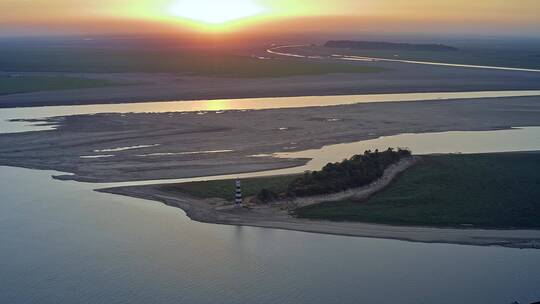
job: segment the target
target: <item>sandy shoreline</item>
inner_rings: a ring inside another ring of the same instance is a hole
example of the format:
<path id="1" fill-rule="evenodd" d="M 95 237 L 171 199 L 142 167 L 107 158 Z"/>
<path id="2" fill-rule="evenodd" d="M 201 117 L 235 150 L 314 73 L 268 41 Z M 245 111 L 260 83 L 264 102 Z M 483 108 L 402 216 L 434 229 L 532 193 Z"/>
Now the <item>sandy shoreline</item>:
<path id="1" fill-rule="evenodd" d="M 540 248 L 540 230 L 514 229 L 437 228 L 433 227 L 398 226 L 365 223 L 337 222 L 301 219 L 293 217 L 286 211 L 273 207 L 256 207 L 252 210 L 236 209 L 216 210 L 217 201 L 210 199 L 201 200 L 185 195 L 164 191 L 160 185 L 151 185 L 149 186 L 137 186 L 100 189 L 96 191 L 156 201 L 182 209 L 191 220 L 202 222 L 216 224 L 248 226 L 299 231 L 315 233 L 361 237 L 389 239 L 428 243 L 443 243 L 484 246 L 500 246 L 516 248 Z"/>

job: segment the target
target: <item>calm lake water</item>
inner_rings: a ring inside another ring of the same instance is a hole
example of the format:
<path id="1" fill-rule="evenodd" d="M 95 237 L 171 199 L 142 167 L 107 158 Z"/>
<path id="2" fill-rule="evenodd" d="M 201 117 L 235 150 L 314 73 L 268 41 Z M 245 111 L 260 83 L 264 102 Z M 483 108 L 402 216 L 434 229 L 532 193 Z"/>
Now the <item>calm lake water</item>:
<path id="1" fill-rule="evenodd" d="M 94 192 L 98 187 L 165 182 L 157 181 L 130 183 L 95 184 L 53 180 L 51 176 L 59 173 L 0 166 L 0 272 L 0 303 L 241 303 L 442 303 L 475 303 L 506 304 L 517 300 L 525 303 L 540 300 L 540 250 L 415 243 L 401 241 L 324 235 L 264 228 L 227 226 L 192 222 L 181 210 L 150 201 Z M 481 132 L 451 132 L 424 134 L 405 134 L 356 143 L 329 146 L 322 149 L 276 155 L 280 157 L 315 157 L 307 166 L 287 170 L 317 169 L 327 161 L 337 161 L 360 151 L 391 146 L 409 147 L 418 153 L 451 152 L 486 152 L 528 150 L 540 150 L 540 128 L 529 127 L 521 129 Z M 2 118 L 29 118 L 30 109 L 0 110 Z M 36 112 L 40 117 L 67 114 L 50 107 Z M 208 178 L 172 180 L 179 181 L 235 177 L 239 175 L 230 175 Z M 249 175 L 266 175 L 279 173 L 274 170 Z M 82 114 L 77 105 L 71 114 Z"/>
<path id="2" fill-rule="evenodd" d="M 261 228 L 225 226 L 192 222 L 180 210 L 149 201 L 94 192 L 89 184 L 53 180 L 49 177 L 57 172 L 0 167 L 0 189 L 2 196 L 0 207 L 1 250 L 0 303 L 276 303 L 509 303 L 514 300 L 531 301 L 540 299 L 540 250 L 437 244 L 412 243 L 400 241 L 334 236 Z"/>

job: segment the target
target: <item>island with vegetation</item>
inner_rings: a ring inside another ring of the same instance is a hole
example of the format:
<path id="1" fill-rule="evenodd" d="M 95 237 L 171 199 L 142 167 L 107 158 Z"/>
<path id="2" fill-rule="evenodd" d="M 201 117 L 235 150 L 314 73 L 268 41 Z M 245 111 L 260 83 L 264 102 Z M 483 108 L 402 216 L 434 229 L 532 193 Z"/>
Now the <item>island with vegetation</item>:
<path id="1" fill-rule="evenodd" d="M 540 153 L 506 153 L 469 155 L 465 154 L 435 155 L 423 156 L 421 162 L 403 174 L 384 190 L 363 201 L 351 199 L 329 202 L 298 209 L 294 211 L 295 216 L 303 218 L 339 221 L 352 221 L 406 225 L 479 227 L 488 228 L 540 228 Z"/>
<path id="2" fill-rule="evenodd" d="M 411 157 L 411 151 L 404 149 L 389 149 L 385 151 L 367 151 L 337 163 L 329 163 L 318 171 L 307 171 L 303 174 L 255 178 L 246 179 L 242 181 L 242 189 L 247 201 L 257 204 L 270 204 L 280 201 L 293 200 L 298 197 L 309 198 L 315 196 L 342 192 L 350 189 L 364 187 L 381 178 L 387 168 L 403 160 Z M 234 200 L 234 188 L 231 180 L 218 180 L 216 181 L 183 183 L 179 184 L 163 185 L 163 190 L 179 193 L 184 193 L 201 198 L 221 198 L 232 204 Z"/>
<path id="3" fill-rule="evenodd" d="M 540 153 L 459 154 L 426 155 L 398 175 L 383 189 L 360 199 L 353 196 L 336 201 L 325 201 L 289 210 L 292 217 L 316 220 L 328 220 L 338 222 L 356 222 L 424 226 L 502 228 L 540 228 Z M 266 204 L 278 204 L 299 198 L 305 201 L 353 189 L 361 189 L 380 179 L 388 167 L 411 156 L 411 151 L 404 149 L 389 149 L 385 151 L 368 151 L 337 163 L 329 163 L 319 171 L 307 172 L 303 174 L 246 179 L 242 181 L 244 195 L 247 202 L 257 205 Z M 168 185 L 162 186 L 165 191 L 181 193 L 200 198 L 220 198 L 232 204 L 234 200 L 234 184 L 232 180 L 222 180 Z"/>
<path id="4" fill-rule="evenodd" d="M 536 229 L 540 228 L 540 153 L 534 152 L 479 154 L 449 154 L 414 156 L 406 149 L 389 149 L 385 151 L 368 151 L 338 163 L 330 163 L 320 170 L 302 174 L 249 178 L 241 180 L 244 197 L 244 207 L 234 205 L 235 180 L 222 180 L 160 185 L 135 186 L 103 189 L 99 191 L 155 200 L 183 209 L 190 218 L 201 222 L 266 227 L 345 235 L 401 239 L 412 241 L 453 243 L 479 245 L 499 245 L 511 247 L 530 248 L 540 248 L 540 237 Z"/>

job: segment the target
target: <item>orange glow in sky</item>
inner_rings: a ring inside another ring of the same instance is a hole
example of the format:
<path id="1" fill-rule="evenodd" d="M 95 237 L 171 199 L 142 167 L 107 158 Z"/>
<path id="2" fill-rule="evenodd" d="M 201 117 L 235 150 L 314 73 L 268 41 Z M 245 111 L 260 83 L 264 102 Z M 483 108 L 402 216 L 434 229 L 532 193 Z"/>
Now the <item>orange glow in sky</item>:
<path id="1" fill-rule="evenodd" d="M 128 31 L 135 32 L 148 30 L 153 26 L 156 31 L 175 28 L 185 30 L 193 29 L 202 30 L 259 30 L 259 25 L 264 25 L 264 30 L 285 31 L 349 31 L 359 29 L 366 31 L 379 32 L 465 32 L 492 33 L 502 32 L 521 33 L 536 33 L 540 35 L 540 19 L 537 15 L 540 10 L 540 0 L 518 0 L 514 1 L 502 0 L 360 0 L 104 0 L 98 1 L 76 0 L 1 0 L 0 5 L 0 35 L 9 31 L 56 30 L 103 33 Z M 137 23 L 145 25 L 134 28 Z"/>

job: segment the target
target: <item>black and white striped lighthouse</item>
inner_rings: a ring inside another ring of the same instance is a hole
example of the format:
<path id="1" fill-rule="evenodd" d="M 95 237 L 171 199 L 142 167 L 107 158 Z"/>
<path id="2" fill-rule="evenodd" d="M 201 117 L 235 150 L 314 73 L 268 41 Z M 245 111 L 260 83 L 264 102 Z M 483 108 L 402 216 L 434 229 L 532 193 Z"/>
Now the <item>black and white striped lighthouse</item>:
<path id="1" fill-rule="evenodd" d="M 241 183 L 240 179 L 236 179 L 236 181 L 235 186 L 236 184 L 235 191 L 235 206 L 237 207 L 241 207 L 243 202 L 242 198 L 242 194 Z"/>

